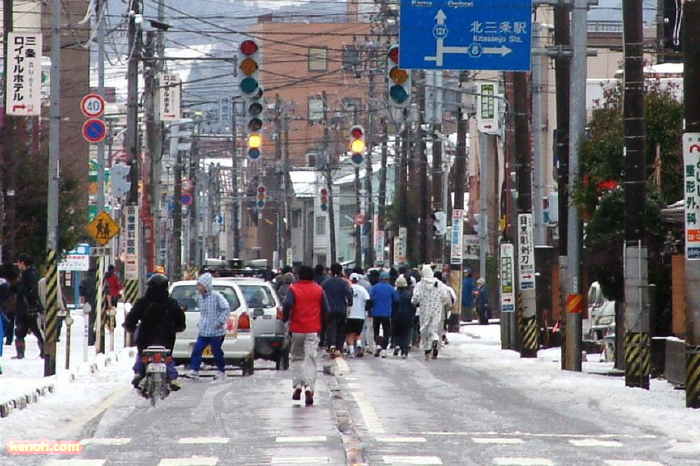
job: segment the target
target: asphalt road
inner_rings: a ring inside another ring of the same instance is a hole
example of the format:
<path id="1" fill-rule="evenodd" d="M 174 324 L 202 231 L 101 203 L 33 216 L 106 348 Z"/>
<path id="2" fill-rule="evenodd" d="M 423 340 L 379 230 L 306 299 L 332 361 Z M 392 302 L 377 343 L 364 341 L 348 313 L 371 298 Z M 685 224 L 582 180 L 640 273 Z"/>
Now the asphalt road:
<path id="1" fill-rule="evenodd" d="M 112 466 L 117 465 L 171 466 L 176 465 L 461 465 L 672 466 L 698 465 L 697 457 L 673 456 L 671 440 L 638 424 L 632 419 L 606 416 L 593 404 L 558 406 L 548 402 L 546 385 L 539 393 L 524 392 L 503 373 L 471 368 L 468 359 L 448 345 L 437 360 L 426 361 L 415 351 L 407 359 L 366 357 L 322 361 L 332 368 L 332 374 L 319 373 L 315 405 L 308 406 L 291 400 L 291 373 L 274 370 L 274 364 L 257 360 L 255 375 L 242 378 L 240 370 L 232 370 L 225 380 L 215 382 L 208 376 L 196 381 L 183 380 L 183 388 L 154 408 L 132 391 L 125 390 L 105 411 L 85 425 L 81 434 L 83 451 L 77 458 L 16 458 L 18 465 Z"/>

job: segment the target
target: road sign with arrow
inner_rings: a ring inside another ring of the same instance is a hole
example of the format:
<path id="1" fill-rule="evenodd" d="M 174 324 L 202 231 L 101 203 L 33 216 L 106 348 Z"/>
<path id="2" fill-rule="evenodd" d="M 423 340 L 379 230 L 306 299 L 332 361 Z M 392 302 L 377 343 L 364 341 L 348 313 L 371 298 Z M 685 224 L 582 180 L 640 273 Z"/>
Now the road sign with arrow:
<path id="1" fill-rule="evenodd" d="M 400 12 L 401 19 L 399 37 L 401 51 L 399 66 L 408 69 L 433 69 L 456 70 L 461 69 L 515 71 L 528 71 L 530 67 L 532 0 L 474 0 L 462 1 L 448 0 L 416 1 L 402 0 Z"/>

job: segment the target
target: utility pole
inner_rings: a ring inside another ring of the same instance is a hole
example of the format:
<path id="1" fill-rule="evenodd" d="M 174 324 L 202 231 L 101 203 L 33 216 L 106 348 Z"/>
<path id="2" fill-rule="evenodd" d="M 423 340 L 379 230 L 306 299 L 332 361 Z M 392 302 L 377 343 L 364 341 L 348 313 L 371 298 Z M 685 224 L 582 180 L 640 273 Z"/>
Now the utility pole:
<path id="1" fill-rule="evenodd" d="M 683 134 L 684 172 L 687 181 L 697 182 L 698 173 L 693 174 L 693 170 L 697 170 L 698 155 L 692 155 L 700 149 L 700 90 L 697 85 L 700 79 L 700 44 L 697 40 L 700 29 L 700 1 L 694 0 L 683 3 L 684 27 L 683 39 L 684 91 L 684 105 L 685 133 Z M 685 350 L 686 372 L 686 408 L 700 408 L 700 329 L 700 262 L 696 256 L 691 260 L 690 255 L 686 252 L 685 264 L 686 316 L 686 343 Z M 693 193 L 686 193 L 686 200 L 692 199 Z M 685 229 L 692 228 L 696 227 L 688 224 Z M 685 250 L 688 251 L 688 243 Z"/>
<path id="2" fill-rule="evenodd" d="M 375 84 L 374 80 L 375 68 L 375 54 L 373 46 L 369 51 L 370 57 L 368 61 L 369 65 L 369 98 L 367 104 L 367 141 L 365 173 L 366 209 L 364 226 L 367 232 L 367 238 L 366 251 L 364 265 L 365 269 L 374 265 L 373 255 L 374 249 L 374 239 L 373 237 L 374 219 L 372 180 L 373 173 L 372 162 L 372 154 L 374 145 L 375 133 L 373 123 L 374 112 L 372 108 L 372 104 L 375 96 Z"/>
<path id="3" fill-rule="evenodd" d="M 231 103 L 232 127 L 232 170 L 231 174 L 232 184 L 233 212 L 232 218 L 233 242 L 233 258 L 240 258 L 240 228 L 239 211 L 240 207 L 238 181 L 239 176 L 238 159 L 238 153 L 237 144 L 238 140 L 235 98 L 233 98 Z"/>
<path id="4" fill-rule="evenodd" d="M 48 262 L 47 273 L 46 319 L 45 332 L 46 337 L 44 351 L 44 376 L 50 376 L 55 375 L 56 367 L 56 350 L 58 314 L 58 274 L 59 230 L 58 216 L 59 206 L 59 182 L 60 126 L 61 122 L 60 107 L 61 79 L 61 0 L 52 0 L 52 24 L 51 43 L 50 114 L 49 147 L 47 213 L 47 241 L 46 245 Z"/>
<path id="5" fill-rule="evenodd" d="M 642 0 L 623 0 L 624 47 L 625 63 L 623 107 L 625 136 L 624 141 L 625 166 L 624 171 L 625 217 L 624 287 L 625 294 L 625 386 L 649 389 L 650 359 L 649 310 L 646 236 L 646 175 L 644 89 L 643 7 Z"/>
<path id="6" fill-rule="evenodd" d="M 104 87 L 105 79 L 105 58 L 104 37 L 105 33 L 104 26 L 104 16 L 106 0 L 98 0 L 96 3 L 96 25 L 97 31 L 96 35 L 97 49 L 98 84 L 97 89 L 97 93 L 104 98 L 105 91 Z M 96 201 L 96 209 L 98 213 L 105 209 L 105 141 L 103 140 L 97 144 L 97 153 L 98 187 Z"/>
<path id="7" fill-rule="evenodd" d="M 571 69 L 570 58 L 565 56 L 562 52 L 564 48 L 568 48 L 571 44 L 570 21 L 571 6 L 558 1 L 554 6 L 554 21 L 555 25 L 554 36 L 555 46 L 560 50 L 555 57 L 556 117 L 555 144 L 556 158 L 558 162 L 557 171 L 558 195 L 558 233 L 560 277 L 560 284 L 566 284 L 568 257 L 568 229 L 569 165 L 569 93 L 571 78 Z M 563 341 L 561 347 L 561 369 L 575 370 L 573 366 L 568 365 L 567 349 L 568 343 Z M 559 332 L 568 340 L 566 326 L 567 319 L 563 304 L 562 307 L 562 327 Z M 562 292 L 565 287 L 561 286 Z M 561 293 L 563 299 L 564 293 Z"/>
<path id="8" fill-rule="evenodd" d="M 129 52 L 127 76 L 127 123 L 124 141 L 128 164 L 130 165 L 130 189 L 127 199 L 127 205 L 138 205 L 139 172 L 138 129 L 138 70 L 141 52 L 142 34 L 140 24 L 137 24 L 137 18 L 140 18 L 139 0 L 131 0 L 128 22 L 128 48 Z"/>
<path id="9" fill-rule="evenodd" d="M 387 179 L 388 149 L 388 127 L 386 119 L 382 117 L 380 122 L 382 130 L 381 143 L 381 168 L 379 184 L 377 222 L 377 231 L 383 234 L 385 227 L 385 219 Z M 400 163 L 398 155 L 399 155 L 398 146 L 394 144 L 395 164 Z M 382 249 L 381 257 L 377 256 L 377 261 L 378 265 L 384 265 L 384 252 Z M 379 260 L 381 258 L 381 264 Z"/>
<path id="10" fill-rule="evenodd" d="M 178 145 L 178 137 L 171 135 L 170 142 L 170 157 L 175 159 L 174 170 L 173 205 L 173 238 L 172 255 L 173 259 L 172 270 L 172 280 L 178 280 L 182 278 L 182 166 L 183 162 L 182 157 L 182 153 L 179 149 Z"/>
<path id="11" fill-rule="evenodd" d="M 516 227 L 518 268 L 518 294 L 516 298 L 519 307 L 520 319 L 520 355 L 524 358 L 536 357 L 539 344 L 539 330 L 537 322 L 535 282 L 534 275 L 534 251 L 532 225 L 532 208 L 531 173 L 532 151 L 530 141 L 531 134 L 529 123 L 528 92 L 528 79 L 526 73 L 516 72 L 513 76 L 513 95 L 514 127 L 515 161 L 517 192 L 516 209 L 518 214 Z M 524 276 L 526 272 L 532 276 L 529 286 L 525 286 Z M 529 266 L 530 270 L 525 269 Z"/>
<path id="12" fill-rule="evenodd" d="M 328 125 L 324 125 L 323 150 L 323 156 L 325 164 L 325 170 L 328 193 L 328 211 L 331 257 L 330 262 L 335 264 L 337 255 L 336 250 L 335 221 L 333 191 L 332 168 L 329 151 L 329 136 Z M 327 99 L 326 92 L 322 91 L 323 109 L 323 120 L 328 122 Z"/>

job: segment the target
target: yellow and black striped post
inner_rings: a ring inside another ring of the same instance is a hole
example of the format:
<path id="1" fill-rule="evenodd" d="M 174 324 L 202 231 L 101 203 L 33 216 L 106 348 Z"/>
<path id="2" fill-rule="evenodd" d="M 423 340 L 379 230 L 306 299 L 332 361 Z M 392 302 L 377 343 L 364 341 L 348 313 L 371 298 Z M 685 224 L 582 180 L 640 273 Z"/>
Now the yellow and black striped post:
<path id="1" fill-rule="evenodd" d="M 44 360 L 44 376 L 50 376 L 55 375 L 57 355 L 56 347 L 58 315 L 58 259 L 56 250 L 48 250 L 47 258 L 46 277 L 46 291 L 45 302 L 46 306 L 45 313 L 46 318 L 45 327 Z"/>
<path id="2" fill-rule="evenodd" d="M 650 359 L 650 338 L 648 333 L 643 333 L 627 332 L 625 335 L 625 385 L 628 387 L 636 387 L 645 389 L 649 389 Z"/>
<path id="3" fill-rule="evenodd" d="M 695 409 L 700 408 L 700 346 L 686 345 L 686 385 L 685 389 L 686 393 L 686 407 Z"/>
<path id="4" fill-rule="evenodd" d="M 124 301 L 130 303 L 133 307 L 133 305 L 138 298 L 139 292 L 139 284 L 138 280 L 131 280 L 127 279 L 125 282 L 125 286 Z"/>

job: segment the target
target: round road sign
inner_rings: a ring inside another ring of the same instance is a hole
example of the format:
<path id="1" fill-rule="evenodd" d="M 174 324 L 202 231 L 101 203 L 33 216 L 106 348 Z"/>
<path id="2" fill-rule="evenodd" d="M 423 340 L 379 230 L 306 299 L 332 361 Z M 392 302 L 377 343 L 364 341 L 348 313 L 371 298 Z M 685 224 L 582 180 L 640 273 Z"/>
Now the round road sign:
<path id="1" fill-rule="evenodd" d="M 190 191 L 193 187 L 193 184 L 191 180 L 186 178 L 181 180 L 181 186 L 182 190 L 186 191 Z"/>
<path id="2" fill-rule="evenodd" d="M 191 194 L 186 192 L 183 192 L 181 196 L 181 201 L 182 205 L 187 206 L 191 205 L 193 199 Z"/>
<path id="3" fill-rule="evenodd" d="M 105 124 L 102 120 L 95 118 L 91 118 L 86 120 L 82 127 L 82 134 L 85 139 L 89 142 L 96 143 L 100 142 L 104 140 L 106 135 L 106 128 Z"/>
<path id="4" fill-rule="evenodd" d="M 101 116 L 104 112 L 105 108 L 105 100 L 98 94 L 92 93 L 85 96 L 81 101 L 80 108 L 81 106 L 81 112 L 87 117 L 92 117 L 92 118 Z"/>

